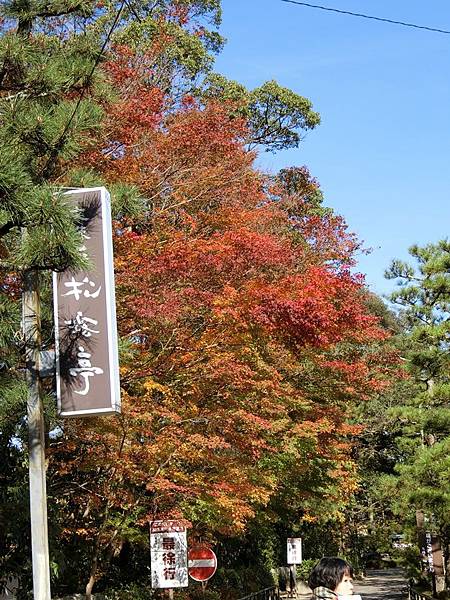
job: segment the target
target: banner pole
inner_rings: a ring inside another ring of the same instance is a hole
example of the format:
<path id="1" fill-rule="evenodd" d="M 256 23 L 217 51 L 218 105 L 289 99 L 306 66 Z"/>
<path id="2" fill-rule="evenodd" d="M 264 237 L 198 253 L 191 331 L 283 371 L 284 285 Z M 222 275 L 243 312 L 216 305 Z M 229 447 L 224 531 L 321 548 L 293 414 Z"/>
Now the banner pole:
<path id="1" fill-rule="evenodd" d="M 26 369 L 26 378 L 29 387 L 27 405 L 29 449 L 29 472 L 31 536 L 34 600 L 51 600 L 48 539 L 45 452 L 45 430 L 43 404 L 41 395 L 40 362 L 41 329 L 40 314 L 39 274 L 33 270 L 29 270 L 23 276 L 24 288 L 22 298 L 22 324 L 25 343 Z"/>

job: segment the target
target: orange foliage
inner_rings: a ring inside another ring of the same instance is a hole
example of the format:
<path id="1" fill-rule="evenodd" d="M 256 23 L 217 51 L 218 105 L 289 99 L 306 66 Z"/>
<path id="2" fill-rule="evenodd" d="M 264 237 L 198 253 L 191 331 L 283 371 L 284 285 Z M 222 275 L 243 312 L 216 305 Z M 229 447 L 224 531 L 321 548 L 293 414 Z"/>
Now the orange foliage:
<path id="1" fill-rule="evenodd" d="M 108 181 L 133 183 L 147 200 L 147 213 L 139 220 L 125 219 L 116 224 L 116 272 L 119 333 L 131 344 L 131 352 L 122 359 L 123 415 L 117 420 L 69 423 L 66 434 L 78 437 L 82 449 L 70 464 L 81 480 L 97 472 L 96 496 L 78 490 L 79 511 L 92 515 L 106 497 L 110 508 L 139 507 L 138 522 L 167 515 L 187 517 L 195 527 L 204 522 L 212 531 L 235 532 L 243 529 L 258 507 L 265 505 L 280 487 L 294 463 L 299 474 L 320 458 L 323 472 L 346 495 L 355 488 L 349 463 L 349 439 L 360 430 L 347 424 L 347 407 L 381 387 L 389 376 L 389 366 L 366 352 L 369 346 L 385 337 L 376 320 L 365 308 L 363 282 L 349 270 L 357 244 L 340 218 L 311 211 L 298 189 L 294 194 L 280 188 L 275 195 L 267 178 L 253 167 L 254 155 L 244 148 L 245 121 L 231 118 L 229 109 L 215 102 L 202 110 L 189 101 L 177 111 L 164 114 L 162 92 L 146 84 L 140 66 L 126 48 L 118 48 L 115 60 L 108 67 L 121 99 L 110 107 L 103 149 L 85 154 L 85 163 L 99 170 Z M 311 481 L 295 491 L 306 498 L 317 493 Z M 60 463 L 69 449 L 62 444 L 54 452 Z M 306 177 L 304 192 L 314 190 L 316 183 Z M 309 507 L 304 513 L 311 522 L 316 518 Z"/>

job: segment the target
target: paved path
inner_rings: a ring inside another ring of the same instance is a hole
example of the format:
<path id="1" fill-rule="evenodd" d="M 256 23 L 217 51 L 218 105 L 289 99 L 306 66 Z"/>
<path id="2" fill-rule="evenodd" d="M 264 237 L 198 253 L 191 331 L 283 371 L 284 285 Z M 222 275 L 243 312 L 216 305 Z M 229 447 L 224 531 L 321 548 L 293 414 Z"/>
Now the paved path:
<path id="1" fill-rule="evenodd" d="M 365 579 L 361 581 L 357 579 L 354 583 L 354 593 L 362 595 L 362 600 L 401 600 L 407 598 L 407 594 L 406 590 L 407 582 L 401 569 L 385 569 L 383 570 L 368 570 Z"/>

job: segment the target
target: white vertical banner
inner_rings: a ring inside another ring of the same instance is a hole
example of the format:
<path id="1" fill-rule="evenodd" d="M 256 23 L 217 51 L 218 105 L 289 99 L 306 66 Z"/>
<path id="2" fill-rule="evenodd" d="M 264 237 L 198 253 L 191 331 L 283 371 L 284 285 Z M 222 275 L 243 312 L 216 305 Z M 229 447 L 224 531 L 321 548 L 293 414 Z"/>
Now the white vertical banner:
<path id="1" fill-rule="evenodd" d="M 302 563 L 302 538 L 287 538 L 287 565 L 294 565 Z"/>
<path id="2" fill-rule="evenodd" d="M 150 526 L 151 579 L 151 584 L 152 588 L 173 588 L 188 587 L 188 581 L 187 540 L 186 528 L 183 524 L 177 521 L 153 521 Z"/>
<path id="3" fill-rule="evenodd" d="M 426 544 L 426 551 L 428 566 L 428 570 L 429 574 L 434 572 L 433 551 L 432 542 L 432 538 L 431 534 L 428 530 L 425 534 Z"/>

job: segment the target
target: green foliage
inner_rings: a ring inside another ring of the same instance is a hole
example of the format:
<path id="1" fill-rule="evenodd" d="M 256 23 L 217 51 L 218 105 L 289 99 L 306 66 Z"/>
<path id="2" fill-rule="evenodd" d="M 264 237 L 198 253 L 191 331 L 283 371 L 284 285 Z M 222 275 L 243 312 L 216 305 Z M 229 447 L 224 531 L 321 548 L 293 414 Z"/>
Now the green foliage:
<path id="1" fill-rule="evenodd" d="M 93 2 L 60 2 L 44 3 L 31 1 L 22 3 L 8 2 L 1 7 L 4 16 L 14 20 L 15 28 L 4 30 L 0 40 L 0 60 L 3 65 L 0 81 L 0 103 L 2 114 L 0 130 L 0 142 L 4 150 L 0 159 L 0 238 L 3 237 L 3 265 L 10 268 L 64 269 L 68 266 L 81 266 L 79 250 L 80 242 L 72 209 L 57 194 L 54 179 L 63 175 L 69 168 L 67 161 L 72 161 L 79 153 L 101 121 L 102 113 L 95 94 L 105 93 L 100 78 L 90 76 L 101 39 L 86 35 L 81 38 L 75 34 L 62 37 L 47 35 L 38 29 L 36 19 L 41 15 L 56 15 L 68 18 L 75 14 L 85 16 L 94 10 Z M 21 237 L 21 229 L 26 229 L 27 235 Z"/>
<path id="2" fill-rule="evenodd" d="M 119 219 L 123 219 L 127 217 L 132 217 L 144 214 L 145 212 L 146 203 L 137 187 L 130 185 L 122 184 L 119 182 L 108 187 L 112 200 L 112 213 L 114 218 Z"/>
<path id="3" fill-rule="evenodd" d="M 185 86 L 187 81 L 193 80 L 196 76 L 211 69 L 213 62 L 213 56 L 210 52 L 211 48 L 215 52 L 219 50 L 223 41 L 217 33 L 209 32 L 206 41 L 206 34 L 201 37 L 193 35 L 183 27 L 176 23 L 163 23 L 153 17 L 131 22 L 116 37 L 116 42 L 127 45 L 136 51 L 149 51 L 156 37 L 160 36 L 165 42 L 164 52 L 155 59 L 154 70 L 151 81 L 157 86 L 169 91 L 176 82 Z"/>
<path id="4" fill-rule="evenodd" d="M 421 506 L 425 510 L 433 514 L 437 522 L 444 526 L 450 522 L 450 492 L 448 484 L 450 477 L 450 436 L 442 440 L 420 450 L 411 464 L 399 465 L 398 470 L 402 483 L 408 486 L 408 499 L 417 507 Z"/>
<path id="5" fill-rule="evenodd" d="M 5 437 L 5 443 L 8 443 L 8 435 L 14 435 L 18 420 L 20 416 L 25 414 L 26 410 L 27 387 L 24 381 L 20 379 L 14 379 L 4 374 L 0 379 L 0 430 L 2 437 Z"/>
<path id="6" fill-rule="evenodd" d="M 123 13 L 122 26 L 113 38 L 116 43 L 123 44 L 147 57 L 149 61 L 148 76 L 152 84 L 165 91 L 172 98 L 179 99 L 183 93 L 192 91 L 195 79 L 211 70 L 215 56 L 224 46 L 224 39 L 217 30 L 221 20 L 221 0 L 182 0 L 175 5 L 169 0 L 158 2 L 140 2 L 126 7 Z M 158 49 L 155 53 L 155 45 Z"/>
<path id="7" fill-rule="evenodd" d="M 450 545 L 450 497 L 448 487 L 450 476 L 450 463 L 448 457 L 450 446 L 450 410 L 449 406 L 450 380 L 450 363 L 448 350 L 450 337 L 450 244 L 447 239 L 421 247 L 413 245 L 409 251 L 416 263 L 412 265 L 395 260 L 385 276 L 398 280 L 399 287 L 392 296 L 392 300 L 401 307 L 401 316 L 408 332 L 402 342 L 402 350 L 408 370 L 416 385 L 415 393 L 405 399 L 402 405 L 397 405 L 395 413 L 402 427 L 399 445 L 405 453 L 404 460 L 397 464 L 396 475 L 385 481 L 386 487 L 393 492 L 392 507 L 395 512 L 413 520 L 412 511 L 419 509 L 425 511 L 432 524 L 433 530 L 439 534 L 448 560 L 448 549 Z"/>
<path id="8" fill-rule="evenodd" d="M 211 586 L 221 599 L 234 599 L 260 590 L 264 588 L 273 586 L 275 582 L 271 574 L 264 569 L 260 565 L 250 564 L 241 564 L 234 565 L 234 568 L 219 568 L 211 582 Z"/>
<path id="9" fill-rule="evenodd" d="M 302 580 L 300 581 L 308 582 L 309 576 L 318 559 L 314 558 L 305 559 L 301 564 L 296 566 L 296 574 L 297 580 Z"/>
<path id="10" fill-rule="evenodd" d="M 273 152 L 284 149 L 298 147 L 302 138 L 302 133 L 314 128 L 320 123 L 320 115 L 312 110 L 312 102 L 287 88 L 282 87 L 275 81 L 269 81 L 251 91 L 247 90 L 244 86 L 221 75 L 215 73 L 206 78 L 200 91 L 203 100 L 217 100 L 230 103 L 230 116 L 242 116 L 247 120 L 249 131 L 247 142 L 250 147 L 259 146 L 265 146 L 266 150 Z"/>
<path id="11" fill-rule="evenodd" d="M 69 175 L 67 183 L 71 187 L 77 188 L 78 187 L 97 187 L 106 184 L 111 197 L 111 210 L 113 219 L 121 220 L 128 217 L 133 217 L 145 214 L 146 208 L 146 202 L 139 191 L 135 186 L 122 183 L 120 181 L 115 183 L 106 183 L 101 176 L 92 169 L 82 168 L 73 170 Z"/>
<path id="12" fill-rule="evenodd" d="M 20 331 L 21 308 L 19 303 L 5 294 L 0 295 L 0 371 L 11 366 L 17 357 L 15 342 L 17 342 L 16 335 Z"/>
<path id="13" fill-rule="evenodd" d="M 420 555 L 419 549 L 415 546 L 411 546 L 404 549 L 404 550 L 399 557 L 399 564 L 405 571 L 408 580 L 413 580 L 418 583 L 423 577 L 422 557 Z M 417 587 L 417 584 L 414 586 Z"/>
<path id="14" fill-rule="evenodd" d="M 217 590 L 213 589 L 204 589 L 198 584 L 190 587 L 188 594 L 189 600 L 220 600 L 222 597 L 221 591 L 218 588 Z"/>
<path id="15" fill-rule="evenodd" d="M 27 433 L 25 420 L 27 388 L 22 380 L 15 379 L 7 372 L 1 371 L 0 376 L 0 587 L 3 580 L 9 576 L 27 572 L 30 566 L 28 557 L 29 541 L 29 522 L 28 489 L 27 478 L 28 474 L 27 465 L 23 450 L 27 437 Z"/>
<path id="16" fill-rule="evenodd" d="M 229 102 L 236 103 L 239 107 L 241 104 L 244 111 L 249 99 L 250 93 L 243 84 L 229 79 L 222 75 L 217 73 L 210 73 L 204 80 L 202 86 L 198 91 L 201 96 L 206 100 L 217 100 L 221 102 Z"/>
<path id="17" fill-rule="evenodd" d="M 29 518 L 27 471 L 26 387 L 23 380 L 24 370 L 23 342 L 20 321 L 21 275 L 25 269 L 58 270 L 86 265 L 79 251 L 83 239 L 77 229 L 78 215 L 65 200 L 61 192 L 61 182 L 71 168 L 72 163 L 91 142 L 99 127 L 103 114 L 100 103 L 105 97 L 105 86 L 98 70 L 92 72 L 103 41 L 101 36 L 82 27 L 83 33 L 78 36 L 78 25 L 85 25 L 96 12 L 96 1 L 55 0 L 46 2 L 35 0 L 11 1 L 0 4 L 0 109 L 2 116 L 0 127 L 0 302 L 0 569 L 2 576 L 12 574 L 21 576 L 24 587 L 30 581 Z M 48 327 L 51 308 L 47 275 L 42 278 L 40 291 L 44 302 L 42 329 L 43 348 L 53 344 L 51 327 Z M 46 420 L 51 429 L 56 421 L 54 396 L 45 386 Z"/>
<path id="18" fill-rule="evenodd" d="M 274 151 L 287 148 L 298 147 L 302 138 L 298 130 L 306 131 L 315 128 L 320 122 L 319 114 L 312 110 L 312 103 L 307 99 L 280 85 L 275 81 L 269 81 L 251 92 L 249 108 L 250 115 L 249 120 L 253 134 L 251 144 L 262 144 L 266 146 L 266 150 Z"/>
<path id="19" fill-rule="evenodd" d="M 106 593 L 102 594 L 104 600 L 128 600 L 129 598 L 133 598 L 133 600 L 147 600 L 152 597 L 152 590 L 149 583 L 144 584 L 135 582 L 136 583 L 128 583 L 124 584 L 120 587 L 111 588 L 106 591 Z"/>
<path id="20" fill-rule="evenodd" d="M 221 4 L 220 0 L 179 0 L 175 3 L 171 0 L 161 0 L 156 3 L 152 0 L 144 0 L 129 8 L 129 16 L 141 20 L 149 14 L 160 19 L 175 20 L 180 17 L 185 17 L 195 22 L 202 19 L 207 23 L 216 27 L 220 26 L 222 14 Z"/>
<path id="21" fill-rule="evenodd" d="M 376 315 L 380 320 L 380 322 L 384 329 L 395 334 L 399 334 L 403 332 L 402 322 L 396 313 L 390 308 L 389 308 L 384 300 L 375 294 L 371 293 L 367 293 L 365 297 L 365 301 L 370 313 Z"/>

